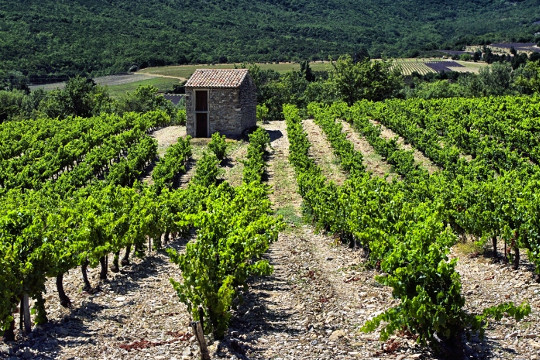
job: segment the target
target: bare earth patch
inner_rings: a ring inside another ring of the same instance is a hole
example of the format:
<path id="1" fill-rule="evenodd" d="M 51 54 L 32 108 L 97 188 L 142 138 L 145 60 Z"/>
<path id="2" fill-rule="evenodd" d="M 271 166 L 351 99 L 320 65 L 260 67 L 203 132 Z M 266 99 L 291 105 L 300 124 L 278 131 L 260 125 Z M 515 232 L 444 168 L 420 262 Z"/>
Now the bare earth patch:
<path id="1" fill-rule="evenodd" d="M 288 161 L 289 153 L 289 142 L 286 130 L 286 125 L 284 121 L 273 121 L 263 125 L 269 134 L 271 139 L 271 146 L 267 170 L 268 182 L 272 187 L 272 191 L 269 196 L 275 210 L 288 211 L 300 217 L 300 207 L 302 200 L 298 193 L 296 179 L 294 170 Z M 284 216 L 288 215 L 285 212 Z"/>
<path id="2" fill-rule="evenodd" d="M 311 144 L 309 151 L 309 155 L 313 158 L 318 166 L 320 166 L 323 173 L 328 179 L 333 181 L 340 186 L 347 179 L 347 175 L 340 167 L 338 158 L 334 154 L 331 145 L 327 139 L 326 136 L 320 127 L 311 119 L 307 119 L 302 122 L 304 130 Z"/>
<path id="3" fill-rule="evenodd" d="M 158 141 L 158 155 L 162 158 L 166 151 L 168 147 L 177 143 L 179 137 L 186 137 L 186 126 L 169 126 L 164 128 L 157 130 L 150 135 Z"/>

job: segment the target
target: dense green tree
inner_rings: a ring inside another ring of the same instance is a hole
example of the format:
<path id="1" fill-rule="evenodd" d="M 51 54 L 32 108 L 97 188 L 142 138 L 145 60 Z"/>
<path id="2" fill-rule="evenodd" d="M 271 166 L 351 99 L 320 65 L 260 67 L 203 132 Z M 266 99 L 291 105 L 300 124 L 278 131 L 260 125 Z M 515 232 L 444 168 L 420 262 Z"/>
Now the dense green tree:
<path id="1" fill-rule="evenodd" d="M 28 93 L 29 91 L 28 83 L 29 81 L 28 77 L 23 74 L 22 72 L 18 71 L 11 71 L 5 72 L 0 69 L 0 89 L 13 90 L 22 90 Z"/>
<path id="2" fill-rule="evenodd" d="M 306 81 L 311 82 L 315 81 L 315 76 L 309 64 L 309 61 L 305 60 L 300 63 L 300 71 L 303 75 L 306 80 Z"/>
<path id="3" fill-rule="evenodd" d="M 491 66 L 482 68 L 479 73 L 479 79 L 483 86 L 483 95 L 501 95 L 506 94 L 510 92 L 511 80 L 511 65 L 507 63 L 495 63 Z"/>
<path id="4" fill-rule="evenodd" d="M 21 91 L 14 91 L 0 90 L 0 123 L 1 123 L 7 120 L 23 114 L 23 102 L 26 95 Z"/>
<path id="5" fill-rule="evenodd" d="M 370 61 L 366 59 L 358 63 L 354 63 L 352 56 L 346 55 L 340 57 L 337 61 L 333 63 L 333 70 L 331 73 L 331 79 L 341 99 L 345 101 L 350 105 L 361 99 L 366 99 L 376 101 L 396 96 L 402 87 L 402 80 L 398 69 L 392 70 L 390 62 L 382 61 Z"/>
<path id="6" fill-rule="evenodd" d="M 32 118 L 38 113 L 38 109 L 42 100 L 47 96 L 44 90 L 38 90 L 34 91 L 29 94 L 20 90 L 0 90 L 0 123 L 7 120 L 12 120 Z"/>
<path id="7" fill-rule="evenodd" d="M 110 99 L 106 92 L 105 88 L 99 86 L 91 79 L 77 76 L 68 80 L 64 89 L 58 89 L 51 91 L 41 103 L 39 109 L 43 113 L 52 118 L 59 117 L 66 117 L 71 115 L 85 117 L 89 117 L 98 113 L 105 109 L 110 109 Z"/>
<path id="8" fill-rule="evenodd" d="M 171 102 L 165 99 L 163 95 L 158 93 L 158 89 L 150 85 L 145 86 L 139 86 L 135 92 L 127 93 L 118 100 L 116 107 L 119 113 L 132 112 L 137 112 L 142 113 L 158 109 L 163 110 L 175 121 L 180 121 L 177 118 L 179 115 L 177 110 Z"/>
<path id="9" fill-rule="evenodd" d="M 540 93 L 540 60 L 535 62 L 529 62 L 525 65 L 520 68 L 516 71 L 513 85 L 516 90 L 523 94 Z"/>
<path id="10" fill-rule="evenodd" d="M 480 80 L 479 76 L 475 74 L 470 74 L 467 76 L 463 76 L 458 79 L 458 85 L 461 87 L 463 96 L 468 97 L 482 96 L 484 92 L 483 86 L 484 86 Z"/>
<path id="11" fill-rule="evenodd" d="M 455 83 L 451 83 L 447 80 L 437 80 L 433 82 L 422 82 L 415 88 L 413 92 L 406 94 L 410 97 L 416 97 L 426 99 L 444 98 L 462 96 L 463 94 L 463 89 L 459 84 Z"/>

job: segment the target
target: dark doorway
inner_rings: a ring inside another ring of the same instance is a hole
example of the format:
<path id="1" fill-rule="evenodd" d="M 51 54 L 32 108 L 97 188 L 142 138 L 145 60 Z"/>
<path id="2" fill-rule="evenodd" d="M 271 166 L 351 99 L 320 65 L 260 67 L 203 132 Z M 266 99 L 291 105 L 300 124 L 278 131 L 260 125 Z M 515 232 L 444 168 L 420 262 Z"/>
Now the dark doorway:
<path id="1" fill-rule="evenodd" d="M 196 113 L 196 137 L 200 138 L 201 137 L 208 137 L 208 113 L 207 113 L 201 112 L 203 113 Z"/>
<path id="2" fill-rule="evenodd" d="M 208 91 L 204 90 L 202 91 L 196 91 L 195 111 L 208 111 Z"/>
<path id="3" fill-rule="evenodd" d="M 195 133 L 196 137 L 208 137 L 208 90 L 203 90 L 201 91 L 195 91 L 195 117 L 196 115 Z"/>

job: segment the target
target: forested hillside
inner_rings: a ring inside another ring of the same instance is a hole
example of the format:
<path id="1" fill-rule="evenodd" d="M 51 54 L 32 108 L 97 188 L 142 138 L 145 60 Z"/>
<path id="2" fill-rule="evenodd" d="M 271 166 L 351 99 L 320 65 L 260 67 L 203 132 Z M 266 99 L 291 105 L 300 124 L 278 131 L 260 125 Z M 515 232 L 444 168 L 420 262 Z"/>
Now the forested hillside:
<path id="1" fill-rule="evenodd" d="M 365 48 L 374 57 L 385 55 L 412 55 L 418 52 L 472 42 L 503 40 L 534 40 L 533 34 L 539 30 L 540 10 L 536 0 L 510 1 L 430 1 L 310 0 L 229 0 L 187 1 L 171 0 L 127 1 L 123 0 L 25 1 L 5 0 L 0 5 L 0 76 L 19 71 L 36 81 L 87 73 L 93 75 L 125 71 L 132 65 L 149 66 L 177 63 L 198 63 L 248 61 L 273 61 L 336 58 L 338 54 L 358 52 Z"/>

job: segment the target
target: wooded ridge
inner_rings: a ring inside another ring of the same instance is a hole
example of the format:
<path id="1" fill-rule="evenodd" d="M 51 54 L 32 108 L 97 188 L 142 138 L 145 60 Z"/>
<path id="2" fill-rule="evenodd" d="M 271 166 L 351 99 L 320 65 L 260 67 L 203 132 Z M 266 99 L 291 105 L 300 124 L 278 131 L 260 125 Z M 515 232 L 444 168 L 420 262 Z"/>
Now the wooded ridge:
<path id="1" fill-rule="evenodd" d="M 132 65 L 143 67 L 169 64 L 259 61 L 314 60 L 367 50 L 372 57 L 387 56 L 412 56 L 421 52 L 475 42 L 504 41 L 532 41 L 539 30 L 540 9 L 535 0 L 509 1 L 423 1 L 281 0 L 268 1 L 228 0 L 190 1 L 171 0 L 127 1 L 88 0 L 62 1 L 19 1 L 7 0 L 0 3 L 0 75 L 18 71 L 30 76 L 32 82 L 57 80 L 78 74 L 100 75 L 127 71 Z"/>

